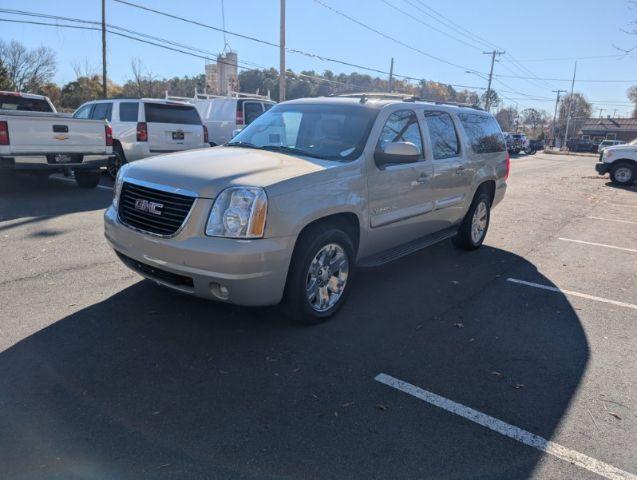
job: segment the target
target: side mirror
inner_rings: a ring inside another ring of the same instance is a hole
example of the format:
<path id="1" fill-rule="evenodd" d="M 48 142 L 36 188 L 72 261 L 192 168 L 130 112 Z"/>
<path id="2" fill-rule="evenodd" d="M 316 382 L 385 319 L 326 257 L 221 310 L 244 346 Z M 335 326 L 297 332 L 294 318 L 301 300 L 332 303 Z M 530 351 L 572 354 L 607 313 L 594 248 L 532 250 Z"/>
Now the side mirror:
<path id="1" fill-rule="evenodd" d="M 416 145 L 410 142 L 391 142 L 385 146 L 384 150 L 377 150 L 374 155 L 375 162 L 378 167 L 381 168 L 391 164 L 400 164 L 413 163 L 418 161 L 420 157 L 420 152 Z"/>

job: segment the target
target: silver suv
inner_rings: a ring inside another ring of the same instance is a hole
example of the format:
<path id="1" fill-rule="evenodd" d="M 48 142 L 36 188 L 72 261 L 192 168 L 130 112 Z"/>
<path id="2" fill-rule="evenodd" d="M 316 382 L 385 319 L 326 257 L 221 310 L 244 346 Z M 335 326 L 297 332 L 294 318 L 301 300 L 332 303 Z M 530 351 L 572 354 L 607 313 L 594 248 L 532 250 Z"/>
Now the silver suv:
<path id="1" fill-rule="evenodd" d="M 105 212 L 105 236 L 123 262 L 137 272 L 163 286 L 205 298 L 247 306 L 282 304 L 291 317 L 305 323 L 316 323 L 333 315 L 342 305 L 350 291 L 355 267 L 381 265 L 450 237 L 458 247 L 473 250 L 481 246 L 489 226 L 490 210 L 504 197 L 510 162 L 503 135 L 493 116 L 476 108 L 422 102 L 411 99 L 365 96 L 302 99 L 279 104 L 263 114 L 225 146 L 163 155 L 123 166 L 116 181 L 113 205 Z"/>

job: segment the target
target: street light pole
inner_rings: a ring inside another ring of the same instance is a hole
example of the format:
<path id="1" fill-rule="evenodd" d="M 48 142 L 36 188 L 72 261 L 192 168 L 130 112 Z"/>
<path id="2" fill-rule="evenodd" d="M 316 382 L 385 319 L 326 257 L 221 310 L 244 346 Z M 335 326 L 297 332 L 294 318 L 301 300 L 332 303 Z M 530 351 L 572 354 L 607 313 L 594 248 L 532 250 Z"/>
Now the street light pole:
<path id="1" fill-rule="evenodd" d="M 285 53 L 285 0 L 280 0 L 280 61 L 279 84 L 279 102 L 285 101 L 286 91 L 286 76 Z"/>
<path id="2" fill-rule="evenodd" d="M 106 52 L 106 31 L 105 4 L 106 0 L 102 0 L 102 90 L 103 98 L 107 98 L 107 75 Z"/>
<path id="3" fill-rule="evenodd" d="M 573 99 L 574 84 L 576 76 L 577 66 L 577 61 L 575 61 L 574 70 L 571 88 L 569 101 L 566 128 L 564 136 L 564 146 L 566 146 L 568 136 L 568 132 L 570 124 Z"/>

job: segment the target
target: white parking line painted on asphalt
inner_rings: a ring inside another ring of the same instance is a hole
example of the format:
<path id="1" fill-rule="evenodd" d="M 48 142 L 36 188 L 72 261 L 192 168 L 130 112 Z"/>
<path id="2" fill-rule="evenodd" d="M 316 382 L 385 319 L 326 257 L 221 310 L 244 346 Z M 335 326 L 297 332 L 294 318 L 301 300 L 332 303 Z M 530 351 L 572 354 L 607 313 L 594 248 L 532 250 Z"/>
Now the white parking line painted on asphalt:
<path id="1" fill-rule="evenodd" d="M 541 284 L 535 283 L 513 278 L 507 278 L 507 281 L 518 284 L 530 287 L 541 289 L 558 293 L 562 293 L 566 295 L 574 296 L 591 300 L 637 310 L 637 305 L 605 298 L 582 293 Z"/>
<path id="2" fill-rule="evenodd" d="M 75 183 L 75 180 L 70 178 L 62 177 L 52 176 L 49 178 L 56 180 L 68 182 Z M 97 185 L 96 189 L 97 188 L 108 190 L 113 190 L 113 187 L 111 187 L 103 185 Z"/>
<path id="3" fill-rule="evenodd" d="M 619 207 L 637 208 L 637 205 L 630 205 L 626 204 L 618 203 L 607 202 L 607 206 L 608 205 Z"/>
<path id="4" fill-rule="evenodd" d="M 590 216 L 586 218 L 597 220 L 615 222 L 629 224 L 633 224 L 637 225 L 637 221 L 632 221 L 617 219 L 612 219 L 600 217 Z"/>
<path id="5" fill-rule="evenodd" d="M 559 240 L 577 243 L 595 246 L 603 247 L 613 249 L 635 253 L 637 253 L 637 249 L 632 249 L 624 247 L 620 247 L 616 246 L 591 242 L 580 240 L 565 238 L 560 237 Z"/>
<path id="6" fill-rule="evenodd" d="M 613 480 L 637 480 L 637 475 L 622 470 L 616 467 L 563 446 L 532 433 L 476 410 L 383 373 L 376 375 L 375 380 L 451 413 L 455 414 L 507 437 L 568 462 L 577 465 L 603 477 Z"/>

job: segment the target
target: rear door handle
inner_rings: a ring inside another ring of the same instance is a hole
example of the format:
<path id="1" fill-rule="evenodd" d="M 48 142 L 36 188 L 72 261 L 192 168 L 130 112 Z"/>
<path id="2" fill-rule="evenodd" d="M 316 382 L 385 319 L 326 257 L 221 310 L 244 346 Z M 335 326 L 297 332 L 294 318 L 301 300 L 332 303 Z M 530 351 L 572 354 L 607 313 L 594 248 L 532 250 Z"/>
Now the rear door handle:
<path id="1" fill-rule="evenodd" d="M 465 166 L 462 165 L 457 168 L 455 173 L 458 174 L 462 174 L 465 169 Z"/>

